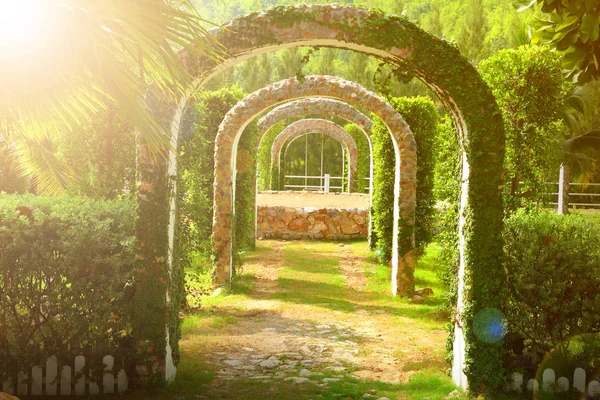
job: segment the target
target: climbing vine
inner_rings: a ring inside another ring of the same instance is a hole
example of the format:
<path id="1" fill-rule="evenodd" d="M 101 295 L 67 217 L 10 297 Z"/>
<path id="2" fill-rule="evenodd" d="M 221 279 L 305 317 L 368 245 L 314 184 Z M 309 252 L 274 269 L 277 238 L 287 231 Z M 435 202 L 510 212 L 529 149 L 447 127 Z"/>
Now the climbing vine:
<path id="1" fill-rule="evenodd" d="M 415 98 L 390 98 L 389 102 L 404 118 L 413 132 L 417 145 L 417 199 L 415 213 L 415 244 L 417 248 L 422 248 L 430 242 L 433 234 L 433 212 L 434 208 L 433 183 L 435 161 L 434 147 L 439 118 L 436 108 L 430 99 L 423 97 Z M 374 170 L 373 207 L 372 215 L 376 254 L 381 262 L 388 263 L 392 256 L 394 186 L 395 178 L 395 154 L 390 135 L 386 127 L 379 118 L 374 118 L 374 123 L 372 138 L 373 142 Z"/>
<path id="2" fill-rule="evenodd" d="M 465 198 L 462 204 L 464 247 L 464 298 L 468 300 L 462 309 L 461 320 L 465 335 L 466 362 L 465 371 L 472 390 L 478 392 L 499 389 L 503 383 L 502 347 L 478 341 L 473 331 L 473 317 L 477 312 L 486 308 L 501 308 L 501 300 L 497 290 L 503 283 L 501 260 L 503 256 L 501 179 L 505 139 L 502 119 L 492 93 L 471 64 L 461 55 L 456 47 L 426 32 L 403 17 L 387 15 L 377 10 L 362 10 L 344 6 L 301 6 L 277 6 L 260 14 L 255 14 L 232 21 L 230 29 L 223 29 L 216 33 L 217 38 L 233 56 L 267 46 L 275 46 L 299 40 L 289 33 L 304 30 L 309 31 L 302 38 L 313 37 L 339 40 L 340 46 L 361 45 L 367 54 L 369 48 L 388 53 L 384 60 L 406 69 L 427 83 L 440 97 L 459 130 L 462 147 L 469 167 L 465 181 Z M 186 64 L 198 75 L 214 68 L 214 63 L 202 58 L 194 58 Z"/>

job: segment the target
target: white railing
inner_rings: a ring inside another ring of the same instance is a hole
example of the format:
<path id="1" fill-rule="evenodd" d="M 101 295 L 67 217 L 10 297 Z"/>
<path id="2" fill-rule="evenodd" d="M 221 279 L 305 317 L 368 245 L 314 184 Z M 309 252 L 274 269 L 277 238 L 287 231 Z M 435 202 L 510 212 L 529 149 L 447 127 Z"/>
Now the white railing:
<path id="1" fill-rule="evenodd" d="M 600 208 L 600 183 L 591 183 L 587 184 L 575 183 L 569 183 L 569 188 L 576 187 L 582 188 L 577 192 L 571 192 L 570 189 L 567 194 L 569 198 L 569 207 L 574 206 L 579 207 Z M 559 183 L 549 182 L 546 184 L 559 188 L 555 191 L 544 193 L 549 196 L 556 196 L 556 201 L 553 200 L 548 204 L 553 205 L 558 205 L 558 199 L 560 196 Z M 583 192 L 584 188 L 598 188 L 598 192 Z M 582 197 L 587 202 L 582 202 Z"/>
<path id="2" fill-rule="evenodd" d="M 322 176 L 314 176 L 292 175 L 285 175 L 286 180 L 291 179 L 289 180 L 295 179 L 293 180 L 302 179 L 306 181 L 305 184 L 294 185 L 292 184 L 284 184 L 284 190 L 297 190 L 297 189 L 313 191 L 322 191 L 328 193 L 332 191 L 343 191 L 343 186 L 331 186 L 331 180 L 343 180 L 343 177 L 333 177 L 328 174 L 326 174 Z M 368 184 L 363 188 L 366 193 L 370 193 L 370 179 L 370 177 L 363 178 Z M 316 185 L 307 185 L 306 180 L 318 180 L 320 184 Z"/>
<path id="3" fill-rule="evenodd" d="M 298 189 L 312 191 L 323 191 L 327 193 L 334 191 L 343 191 L 343 187 L 341 186 L 341 182 L 343 182 L 343 177 L 331 176 L 328 174 L 321 176 L 313 176 L 291 175 L 285 175 L 286 181 L 291 180 L 297 180 L 301 179 L 304 180 L 304 184 L 295 185 L 291 184 L 285 184 L 284 186 L 285 190 L 296 190 Z M 340 186 L 332 186 L 331 183 L 332 180 L 340 181 Z M 318 180 L 318 185 L 309 185 L 308 183 L 309 179 L 312 183 Z"/>
<path id="4" fill-rule="evenodd" d="M 115 361 L 113 356 L 108 355 L 103 358 L 104 372 L 101 382 L 97 383 L 87 377 L 83 373 L 86 362 L 84 355 L 75 357 L 73 366 L 63 365 L 59 372 L 57 356 L 48 357 L 44 366 L 34 366 L 29 373 L 19 372 L 16 377 L 16 381 L 12 378 L 6 379 L 1 386 L 1 391 L 11 395 L 26 396 L 40 396 L 44 395 L 53 396 L 69 396 L 73 395 L 77 396 L 107 394 L 122 393 L 128 389 L 128 380 L 125 372 L 122 368 L 115 377 Z"/>
<path id="5" fill-rule="evenodd" d="M 514 373 L 511 380 L 504 389 L 509 392 L 521 392 L 526 391 L 536 393 L 540 391 L 548 393 L 561 393 L 568 392 L 571 388 L 590 397 L 600 394 L 600 382 L 596 380 L 592 380 L 586 385 L 587 379 L 585 370 L 581 368 L 576 368 L 573 374 L 572 381 L 572 385 L 568 378 L 563 376 L 557 378 L 554 369 L 547 369 L 543 371 L 541 384 L 535 379 L 529 379 L 525 384 L 522 373 Z"/>

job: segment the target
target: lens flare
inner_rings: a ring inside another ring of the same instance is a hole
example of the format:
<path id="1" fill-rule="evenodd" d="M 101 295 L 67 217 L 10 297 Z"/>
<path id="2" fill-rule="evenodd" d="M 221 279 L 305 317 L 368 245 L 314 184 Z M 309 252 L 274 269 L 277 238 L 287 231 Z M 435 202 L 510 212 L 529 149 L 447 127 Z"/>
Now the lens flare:
<path id="1" fill-rule="evenodd" d="M 500 341 L 506 336 L 508 324 L 504 315 L 500 310 L 493 308 L 487 308 L 478 312 L 475 316 L 473 322 L 473 329 L 476 336 L 480 341 L 492 344 Z"/>
<path id="2" fill-rule="evenodd" d="M 0 51 L 19 51 L 26 47 L 34 45 L 36 40 L 39 36 L 40 28 L 43 23 L 45 10 L 47 6 L 47 1 L 33 0 L 0 0 Z"/>

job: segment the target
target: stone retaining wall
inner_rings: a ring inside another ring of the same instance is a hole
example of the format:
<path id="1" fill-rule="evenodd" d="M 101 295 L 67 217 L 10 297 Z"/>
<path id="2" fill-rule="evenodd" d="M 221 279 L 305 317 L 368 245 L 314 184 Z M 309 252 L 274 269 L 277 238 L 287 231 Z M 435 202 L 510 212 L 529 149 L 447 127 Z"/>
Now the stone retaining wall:
<path id="1" fill-rule="evenodd" d="M 271 206 L 257 206 L 257 238 L 298 239 L 317 239 L 344 240 L 366 238 L 368 231 L 368 209 L 361 209 L 357 208 L 347 209 L 304 207 L 299 208 Z"/>

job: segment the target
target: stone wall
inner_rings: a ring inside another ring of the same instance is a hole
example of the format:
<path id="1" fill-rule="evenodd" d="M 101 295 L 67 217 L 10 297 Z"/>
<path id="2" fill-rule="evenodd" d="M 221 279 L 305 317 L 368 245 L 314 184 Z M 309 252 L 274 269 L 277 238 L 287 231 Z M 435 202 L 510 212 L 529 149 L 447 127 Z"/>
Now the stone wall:
<path id="1" fill-rule="evenodd" d="M 257 206 L 257 238 L 298 239 L 315 239 L 344 240 L 366 238 L 368 231 L 368 209 L 357 208 L 347 209 L 306 207 L 299 208 L 274 206 Z"/>

